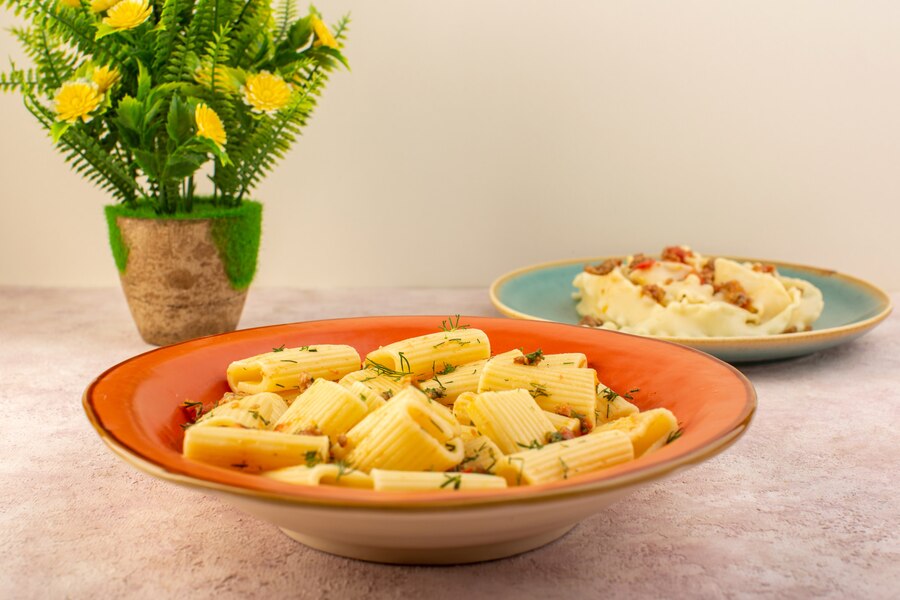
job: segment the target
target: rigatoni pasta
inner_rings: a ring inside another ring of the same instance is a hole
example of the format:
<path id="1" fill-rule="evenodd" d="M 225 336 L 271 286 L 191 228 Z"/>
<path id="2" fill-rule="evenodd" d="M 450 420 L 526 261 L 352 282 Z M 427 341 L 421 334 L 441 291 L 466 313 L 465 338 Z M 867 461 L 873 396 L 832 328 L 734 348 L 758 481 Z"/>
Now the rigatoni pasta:
<path id="1" fill-rule="evenodd" d="M 404 374 L 396 375 L 389 375 L 380 373 L 372 369 L 360 369 L 352 372 L 344 376 L 339 383 L 346 387 L 350 387 L 355 383 L 359 383 L 382 395 L 386 398 L 390 397 L 401 390 L 412 381 L 412 377 Z"/>
<path id="2" fill-rule="evenodd" d="M 262 476 L 275 480 L 297 485 L 313 486 L 324 485 L 331 485 L 342 487 L 369 489 L 373 487 L 372 479 L 369 474 L 348 467 L 345 463 L 329 464 L 316 464 L 310 465 L 300 465 L 262 472 Z"/>
<path id="3" fill-rule="evenodd" d="M 504 454 L 511 454 L 535 444 L 546 444 L 551 434 L 555 429 L 545 414 L 526 390 L 516 389 L 500 392 L 485 392 L 476 395 L 469 404 L 467 411 L 469 418 L 478 431 L 490 438 Z"/>
<path id="4" fill-rule="evenodd" d="M 420 379 L 430 378 L 444 369 L 447 364 L 454 366 L 487 359 L 492 354 L 488 338 L 484 332 L 476 329 L 455 328 L 396 342 L 370 352 L 366 357 L 366 365 L 378 369 L 394 373 L 409 373 Z"/>
<path id="5" fill-rule="evenodd" d="M 584 472 L 588 472 L 620 464 L 633 459 L 635 455 L 633 446 L 628 436 L 620 431 L 608 431 L 565 441 L 555 443 L 505 456 L 496 469 L 497 474 L 505 478 L 512 485 L 529 485 L 569 478 Z"/>
<path id="6" fill-rule="evenodd" d="M 356 350 L 350 346 L 342 345 L 315 345 L 292 348 L 276 347 L 270 352 L 232 362 L 226 370 L 227 379 L 232 391 L 245 393 L 276 392 L 298 388 L 306 378 L 322 378 L 335 381 L 340 379 L 351 372 L 359 369 L 360 357 Z"/>
<path id="7" fill-rule="evenodd" d="M 609 431 L 621 431 L 627 434 L 633 445 L 635 456 L 639 457 L 666 444 L 671 436 L 678 430 L 678 423 L 673 413 L 665 408 L 658 408 L 640 413 L 633 413 L 628 416 L 602 425 L 596 429 L 594 433 L 598 434 Z"/>
<path id="8" fill-rule="evenodd" d="M 367 400 L 337 383 L 323 379 L 318 379 L 305 391 L 299 395 L 273 426 L 274 431 L 286 433 L 309 433 L 328 436 L 334 441 L 338 436 L 347 432 L 367 415 L 369 411 Z"/>
<path id="9" fill-rule="evenodd" d="M 597 403 L 595 411 L 597 424 L 602 424 L 617 420 L 635 413 L 639 412 L 638 407 L 627 400 L 626 398 L 633 399 L 629 393 L 625 393 L 625 396 L 619 394 L 603 384 L 599 383 L 597 389 Z"/>
<path id="10" fill-rule="evenodd" d="M 483 331 L 467 328 L 458 318 L 442 322 L 440 331 L 394 342 L 368 353 L 363 364 L 355 348 L 337 345 L 281 346 L 268 353 L 233 361 L 225 373 L 231 390 L 205 415 L 200 404 L 187 402 L 185 408 L 196 411 L 194 422 L 186 424 L 183 456 L 216 466 L 260 474 L 265 478 L 299 486 L 339 486 L 390 492 L 485 490 L 563 480 L 635 459 L 674 441 L 681 434 L 675 416 L 664 408 L 640 412 L 634 389 L 618 393 L 601 383 L 582 352 L 546 353 L 515 348 L 491 357 L 491 342 Z"/>
<path id="11" fill-rule="evenodd" d="M 373 469 L 371 475 L 374 489 L 380 491 L 430 491 L 444 489 L 452 490 L 491 489 L 507 488 L 507 482 L 504 478 L 491 475 L 472 473 L 450 472 L 426 472 L 394 471 L 378 469 Z"/>
<path id="12" fill-rule="evenodd" d="M 374 468 L 411 471 L 424 470 L 444 471 L 458 464 L 464 458 L 464 446 L 459 436 L 460 429 L 446 408 L 430 400 L 418 389 L 410 387 L 390 401 L 383 409 L 371 414 L 347 434 L 347 443 L 350 450 L 346 457 L 347 462 L 360 470 L 369 471 Z"/>
<path id="13" fill-rule="evenodd" d="M 233 468 L 249 472 L 256 472 L 269 470 L 311 462 L 323 462 L 329 457 L 329 440 L 327 436 L 293 435 L 264 430 L 223 427 L 194 427 L 189 428 L 185 434 L 183 453 L 185 457 L 213 465 Z"/>
<path id="14" fill-rule="evenodd" d="M 267 429 L 271 424 L 276 422 L 287 409 L 287 404 L 279 395 L 267 392 L 244 396 L 237 394 L 229 393 L 209 412 L 197 419 L 196 426 L 215 427 L 235 427 L 247 429 Z"/>
<path id="15" fill-rule="evenodd" d="M 550 368 L 541 368 L 535 365 L 513 363 L 502 361 L 489 361 L 482 371 L 477 392 L 525 389 L 543 410 L 581 419 L 583 430 L 590 431 L 596 423 L 596 373 L 593 369 L 568 367 Z"/>

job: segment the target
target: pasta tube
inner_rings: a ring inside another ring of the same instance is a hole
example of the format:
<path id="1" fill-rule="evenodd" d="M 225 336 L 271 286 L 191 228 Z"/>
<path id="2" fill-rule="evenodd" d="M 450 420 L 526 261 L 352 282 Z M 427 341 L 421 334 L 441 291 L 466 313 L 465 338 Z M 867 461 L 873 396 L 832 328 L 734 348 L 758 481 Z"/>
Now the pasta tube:
<path id="1" fill-rule="evenodd" d="M 634 449 L 628 436 L 618 431 L 607 431 L 566 441 L 549 444 L 539 449 L 533 449 L 506 456 L 501 459 L 495 470 L 496 474 L 505 478 L 510 485 L 531 485 L 566 479 L 582 473 L 594 471 L 632 460 L 634 456 Z"/>
<path id="2" fill-rule="evenodd" d="M 546 368 L 585 368 L 587 365 L 587 357 L 582 353 L 568 353 L 546 354 L 539 350 L 526 355 L 519 349 L 495 356 L 493 360 L 508 363 L 524 364 Z"/>
<path id="3" fill-rule="evenodd" d="M 555 429 L 536 402 L 526 390 L 519 389 L 500 392 L 485 392 L 477 395 L 468 405 L 467 412 L 475 427 L 495 443 L 504 454 L 512 454 L 522 449 L 547 443 L 549 436 Z"/>
<path id="4" fill-rule="evenodd" d="M 462 425 L 474 425 L 468 414 L 468 408 L 471 402 L 478 394 L 471 392 L 465 392 L 458 396 L 453 405 L 453 414 L 457 421 Z"/>
<path id="5" fill-rule="evenodd" d="M 431 470 L 442 471 L 456 466 L 464 457 L 464 446 L 459 436 L 460 432 L 457 422 L 445 407 L 428 399 L 419 389 L 408 387 L 384 406 L 370 414 L 346 434 L 346 462 L 357 469 L 366 472 L 374 468 L 397 470 Z"/>
<path id="6" fill-rule="evenodd" d="M 249 429 L 269 429 L 287 409 L 287 404 L 278 394 L 265 392 L 259 394 L 244 396 L 233 394 L 226 394 L 222 402 L 198 420 L 194 426 L 217 427 L 239 427 Z"/>
<path id="7" fill-rule="evenodd" d="M 582 423 L 582 431 L 590 431 L 596 423 L 596 372 L 592 369 L 568 368 L 540 368 L 536 366 L 511 363 L 492 360 L 483 369 L 478 388 L 479 393 L 487 391 L 500 391 L 520 388 L 527 390 L 541 408 L 547 411 L 578 418 Z"/>
<path id="8" fill-rule="evenodd" d="M 434 377 L 420 382 L 419 387 L 430 397 L 446 405 L 452 404 L 462 392 L 476 392 L 481 371 L 488 360 L 482 360 L 457 366 L 445 364 L 443 369 L 436 373 Z"/>
<path id="9" fill-rule="evenodd" d="M 640 413 L 636 413 L 599 426 L 593 431 L 598 434 L 610 431 L 620 431 L 626 433 L 633 444 L 635 457 L 640 457 L 666 444 L 672 434 L 678 430 L 677 418 L 666 408 L 657 408 Z"/>
<path id="10" fill-rule="evenodd" d="M 189 427 L 185 433 L 183 453 L 186 458 L 217 466 L 240 469 L 246 472 L 256 472 L 276 469 L 311 462 L 322 462 L 329 458 L 329 438 L 324 436 L 292 435 L 271 431 L 224 427 Z"/>
<path id="11" fill-rule="evenodd" d="M 587 368 L 587 358 L 585 354 L 581 353 L 559 353 L 555 354 L 547 354 L 543 355 L 543 359 L 538 365 L 548 368 L 560 367 L 565 368 Z"/>
<path id="12" fill-rule="evenodd" d="M 272 428 L 276 431 L 290 434 L 303 433 L 310 433 L 314 435 L 326 435 L 334 441 L 338 436 L 345 433 L 365 417 L 368 412 L 368 405 L 364 399 L 337 383 L 323 379 L 318 379 L 303 393 L 299 395 Z"/>
<path id="13" fill-rule="evenodd" d="M 495 466 L 503 454 L 494 442 L 488 437 L 479 433 L 474 427 L 463 427 L 461 438 L 464 444 L 464 457 L 456 469 L 463 472 L 492 473 Z"/>
<path id="14" fill-rule="evenodd" d="M 388 373 L 399 374 L 412 374 L 420 379 L 430 378 L 445 368 L 447 364 L 454 366 L 490 358 L 490 343 L 485 333 L 476 329 L 465 328 L 439 332 L 402 340 L 382 347 L 369 353 L 366 358 L 366 366 Z"/>
<path id="15" fill-rule="evenodd" d="M 360 383 L 371 389 L 381 395 L 389 397 L 397 393 L 409 384 L 412 378 L 411 376 L 395 376 L 381 375 L 373 369 L 364 369 L 349 373 L 340 380 L 340 384 L 348 388 L 355 383 Z"/>
<path id="16" fill-rule="evenodd" d="M 350 393 L 358 397 L 366 404 L 367 414 L 373 412 L 386 404 L 386 400 L 381 394 L 362 383 L 358 382 L 353 382 L 348 388 Z"/>
<path id="17" fill-rule="evenodd" d="M 226 374 L 229 385 L 233 391 L 253 394 L 263 392 L 279 392 L 299 387 L 301 382 L 301 373 L 316 379 L 338 380 L 349 373 L 359 369 L 360 358 L 354 347 L 343 345 L 318 345 L 296 348 L 282 349 L 232 362 L 227 369 Z"/>
<path id="18" fill-rule="evenodd" d="M 639 412 L 639 408 L 600 382 L 597 388 L 597 398 L 596 413 L 598 425 L 619 419 L 630 415 Z"/>
<path id="19" fill-rule="evenodd" d="M 444 472 L 416 472 L 373 469 L 371 475 L 375 490 L 382 491 L 422 491 L 447 490 L 498 489 L 507 487 L 507 482 L 504 478 L 491 475 L 474 473 Z"/>
<path id="20" fill-rule="evenodd" d="M 313 466 L 300 465 L 264 472 L 260 476 L 292 484 L 312 486 L 323 485 L 329 485 L 354 488 L 371 489 L 373 485 L 371 477 L 366 474 L 348 467 L 343 462 L 334 464 L 317 464 Z"/>
<path id="21" fill-rule="evenodd" d="M 579 419 L 572 417 L 568 417 L 555 413 L 543 410 L 544 414 L 553 426 L 556 431 L 566 430 L 572 433 L 576 436 L 580 435 L 581 427 L 581 422 Z"/>

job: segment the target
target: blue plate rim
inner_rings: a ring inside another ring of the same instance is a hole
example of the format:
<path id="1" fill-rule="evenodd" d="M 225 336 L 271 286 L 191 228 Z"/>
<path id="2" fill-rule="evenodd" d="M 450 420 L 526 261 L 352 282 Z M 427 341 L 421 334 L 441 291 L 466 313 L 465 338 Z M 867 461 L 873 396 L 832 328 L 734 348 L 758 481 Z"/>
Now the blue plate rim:
<path id="1" fill-rule="evenodd" d="M 867 331 L 888 317 L 893 309 L 892 300 L 884 290 L 868 281 L 835 270 L 781 261 L 743 257 L 720 256 L 740 262 L 759 262 L 795 270 L 812 272 L 822 276 L 835 277 L 845 282 L 863 288 L 880 301 L 881 310 L 874 316 L 844 325 L 805 332 L 759 336 L 709 337 L 690 337 L 644 336 L 686 345 L 701 349 L 706 348 L 721 348 L 739 346 L 752 346 L 793 344 L 804 345 L 812 342 L 846 336 Z M 500 293 L 503 286 L 510 281 L 524 274 L 549 268 L 596 263 L 613 258 L 621 258 L 622 254 L 595 257 L 551 260 L 523 267 L 507 272 L 493 281 L 489 289 L 490 300 L 495 307 L 506 316 L 521 319 L 541 321 L 553 321 L 542 317 L 521 312 L 503 303 L 500 299 Z"/>

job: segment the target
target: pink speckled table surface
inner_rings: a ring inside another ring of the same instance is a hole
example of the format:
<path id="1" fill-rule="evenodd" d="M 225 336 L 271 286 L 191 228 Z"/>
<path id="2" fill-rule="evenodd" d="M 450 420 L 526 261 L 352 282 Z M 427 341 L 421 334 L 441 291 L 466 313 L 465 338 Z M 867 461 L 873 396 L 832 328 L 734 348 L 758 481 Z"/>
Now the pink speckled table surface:
<path id="1" fill-rule="evenodd" d="M 364 563 L 324 554 L 296 543 L 271 526 L 201 493 L 167 484 L 135 470 L 111 454 L 90 426 L 81 407 L 81 392 L 94 376 L 115 363 L 149 349 L 138 337 L 119 289 L 47 289 L 0 287 L 0 403 L 8 416 L 0 420 L 0 598 L 218 598 L 509 598 L 900 598 L 900 318 L 896 313 L 872 332 L 849 344 L 805 358 L 741 367 L 759 391 L 759 410 L 750 430 L 735 446 L 708 462 L 637 491 L 548 546 L 510 559 L 458 567 L 405 567 Z M 255 289 L 250 294 L 241 327 L 323 318 L 379 314 L 496 314 L 483 290 L 326 290 Z"/>

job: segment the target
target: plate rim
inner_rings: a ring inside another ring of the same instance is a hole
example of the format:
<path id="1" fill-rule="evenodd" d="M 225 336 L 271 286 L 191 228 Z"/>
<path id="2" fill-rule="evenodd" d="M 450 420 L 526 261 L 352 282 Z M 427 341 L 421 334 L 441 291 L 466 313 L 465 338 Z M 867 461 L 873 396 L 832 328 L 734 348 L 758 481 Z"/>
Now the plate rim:
<path id="1" fill-rule="evenodd" d="M 257 489 L 205 479 L 173 470 L 133 449 L 104 426 L 91 400 L 92 391 L 109 373 L 126 364 L 158 352 L 216 338 L 280 327 L 349 320 L 377 320 L 385 318 L 408 317 L 441 318 L 436 315 L 383 315 L 302 321 L 262 326 L 198 338 L 177 344 L 153 349 L 128 358 L 106 369 L 91 381 L 82 393 L 82 406 L 90 423 L 103 442 L 120 458 L 140 471 L 169 482 L 197 489 L 219 492 L 260 500 L 310 508 L 418 513 L 438 511 L 480 510 L 493 508 L 560 501 L 613 492 L 663 478 L 678 471 L 703 462 L 728 448 L 743 436 L 755 416 L 758 405 L 758 396 L 754 386 L 742 372 L 728 363 L 694 348 L 652 338 L 642 338 L 647 342 L 677 346 L 679 351 L 694 352 L 726 368 L 742 384 L 746 395 L 739 419 L 728 429 L 706 444 L 680 457 L 610 477 L 587 481 L 574 486 L 545 488 L 526 495 L 498 498 L 490 494 L 491 490 L 475 490 L 443 499 L 407 497 L 406 499 L 373 503 L 364 499 L 341 499 L 312 497 Z M 500 321 L 504 318 L 466 315 L 463 317 Z M 580 328 L 580 326 L 543 320 L 555 326 Z M 605 334 L 639 337 L 606 329 Z"/>
<path id="2" fill-rule="evenodd" d="M 731 347 L 735 345 L 750 346 L 772 345 L 785 342 L 800 344 L 817 340 L 843 336 L 856 332 L 864 332 L 878 324 L 889 316 L 893 309 L 892 299 L 886 291 L 866 280 L 834 270 L 788 262 L 763 259 L 723 255 L 719 257 L 741 262 L 759 262 L 787 268 L 815 272 L 824 276 L 836 277 L 866 289 L 881 302 L 881 310 L 874 316 L 844 325 L 811 331 L 753 336 L 726 336 L 704 337 L 662 336 L 635 334 L 643 337 L 701 348 Z M 499 297 L 500 289 L 509 281 L 527 273 L 555 267 L 601 262 L 608 259 L 622 258 L 621 254 L 596 257 L 552 260 L 521 267 L 505 273 L 494 280 L 489 287 L 490 300 L 496 309 L 506 316 L 518 319 L 551 322 L 560 322 L 519 311 L 510 307 L 502 302 Z"/>

